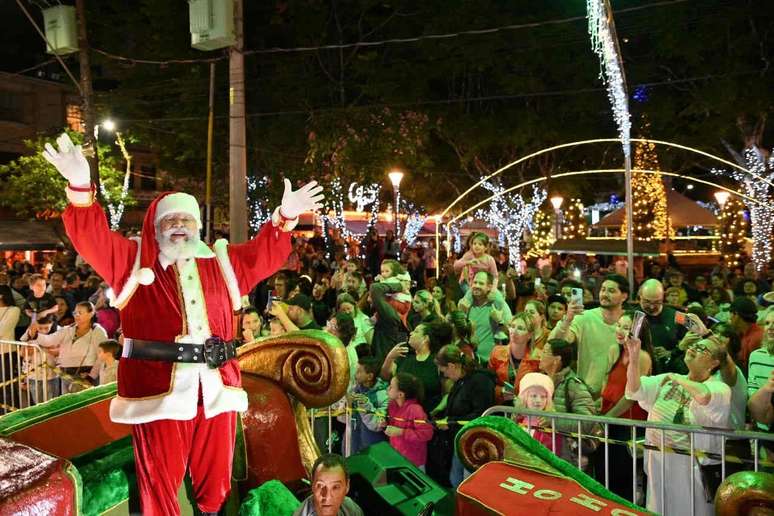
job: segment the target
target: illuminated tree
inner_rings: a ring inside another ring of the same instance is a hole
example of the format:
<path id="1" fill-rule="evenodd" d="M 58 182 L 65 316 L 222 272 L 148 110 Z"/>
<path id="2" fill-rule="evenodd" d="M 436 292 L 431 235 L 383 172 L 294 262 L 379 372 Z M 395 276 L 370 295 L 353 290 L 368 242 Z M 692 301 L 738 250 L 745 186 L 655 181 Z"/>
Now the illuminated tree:
<path id="1" fill-rule="evenodd" d="M 543 210 L 538 210 L 535 215 L 532 222 L 532 226 L 530 246 L 527 257 L 538 257 L 545 256 L 549 252 L 552 245 L 555 241 L 553 231 L 555 223 L 555 213 Z"/>
<path id="2" fill-rule="evenodd" d="M 585 218 L 583 205 L 580 199 L 574 198 L 571 199 L 567 208 L 564 213 L 564 221 L 562 225 L 562 238 L 567 239 L 586 238 L 587 234 L 587 224 Z"/>
<path id="3" fill-rule="evenodd" d="M 744 205 L 737 197 L 732 197 L 727 200 L 722 209 L 719 215 L 720 229 L 720 251 L 727 267 L 732 268 L 740 265 L 740 256 L 745 244 L 745 237 L 748 225 L 744 212 Z"/>
<path id="4" fill-rule="evenodd" d="M 659 240 L 675 236 L 667 210 L 666 190 L 660 174 L 651 174 L 640 172 L 632 172 L 632 211 L 634 230 L 634 239 L 647 241 L 654 240 Z M 650 170 L 659 171 L 660 167 L 654 144 L 649 142 L 637 142 L 634 149 L 633 170 Z M 622 235 L 627 235 L 626 219 L 622 225 Z"/>

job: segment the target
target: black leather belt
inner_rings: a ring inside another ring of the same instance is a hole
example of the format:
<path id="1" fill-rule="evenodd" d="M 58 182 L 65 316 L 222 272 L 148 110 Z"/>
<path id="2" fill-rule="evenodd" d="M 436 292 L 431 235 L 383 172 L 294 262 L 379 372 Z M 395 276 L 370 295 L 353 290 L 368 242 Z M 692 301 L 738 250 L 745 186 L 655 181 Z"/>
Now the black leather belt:
<path id="1" fill-rule="evenodd" d="M 153 341 L 129 338 L 125 338 L 122 353 L 123 358 L 186 363 L 205 363 L 211 368 L 220 368 L 225 362 L 236 357 L 236 345 L 232 342 L 226 342 L 218 337 L 211 337 L 201 344 Z"/>

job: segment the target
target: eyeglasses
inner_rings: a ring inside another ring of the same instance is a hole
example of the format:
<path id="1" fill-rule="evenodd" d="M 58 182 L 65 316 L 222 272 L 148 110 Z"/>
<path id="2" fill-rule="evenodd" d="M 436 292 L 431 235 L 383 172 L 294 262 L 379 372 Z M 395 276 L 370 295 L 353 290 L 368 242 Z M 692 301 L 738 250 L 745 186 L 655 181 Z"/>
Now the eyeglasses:
<path id="1" fill-rule="evenodd" d="M 707 345 L 700 342 L 696 342 L 690 345 L 686 348 L 692 350 L 697 353 L 704 353 L 711 354 L 711 349 Z"/>
<path id="2" fill-rule="evenodd" d="M 664 304 L 664 303 L 663 299 L 657 300 L 651 300 L 643 298 L 640 298 L 640 304 L 642 305 L 659 306 Z"/>

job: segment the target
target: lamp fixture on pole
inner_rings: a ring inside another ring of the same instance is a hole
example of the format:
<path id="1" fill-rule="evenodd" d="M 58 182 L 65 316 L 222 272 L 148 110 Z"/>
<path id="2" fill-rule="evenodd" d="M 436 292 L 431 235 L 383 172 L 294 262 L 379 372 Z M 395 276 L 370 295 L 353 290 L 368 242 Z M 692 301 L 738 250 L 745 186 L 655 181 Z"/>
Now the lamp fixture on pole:
<path id="1" fill-rule="evenodd" d="M 400 238 L 399 204 L 400 202 L 400 184 L 404 175 L 404 173 L 398 170 L 394 170 L 388 173 L 388 176 L 392 184 L 394 193 L 394 210 L 395 232 L 396 239 Z"/>
<path id="2" fill-rule="evenodd" d="M 558 240 L 561 238 L 561 219 L 562 217 L 561 206 L 563 202 L 563 197 L 559 195 L 555 195 L 550 198 L 550 202 L 554 209 L 555 213 L 555 239 Z"/>

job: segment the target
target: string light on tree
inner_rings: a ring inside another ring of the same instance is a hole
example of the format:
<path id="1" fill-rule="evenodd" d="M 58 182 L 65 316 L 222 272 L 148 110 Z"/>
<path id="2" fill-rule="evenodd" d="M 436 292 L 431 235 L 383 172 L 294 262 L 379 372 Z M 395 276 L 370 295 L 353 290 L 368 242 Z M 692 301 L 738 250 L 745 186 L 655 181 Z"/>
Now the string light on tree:
<path id="1" fill-rule="evenodd" d="M 554 221 L 555 214 L 541 209 L 536 212 L 532 222 L 531 231 L 531 243 L 530 248 L 527 254 L 528 257 L 541 257 L 548 254 L 555 240 L 553 233 Z"/>
<path id="2" fill-rule="evenodd" d="M 249 214 L 248 215 L 248 224 L 253 234 L 257 233 L 261 226 L 271 218 L 271 213 L 266 195 L 269 185 L 269 178 L 266 176 L 257 177 L 249 176 L 247 180 Z"/>
<path id="3" fill-rule="evenodd" d="M 751 230 L 753 242 L 752 259 L 757 271 L 763 271 L 771 259 L 772 245 L 771 240 L 774 227 L 774 211 L 772 195 L 769 183 L 759 178 L 763 178 L 770 182 L 774 179 L 774 156 L 755 146 L 745 148 L 742 155 L 746 167 L 752 174 L 747 173 L 737 169 L 729 170 L 712 170 L 713 174 L 724 175 L 732 178 L 739 183 L 740 187 L 747 197 L 754 199 L 759 202 L 747 204 L 750 214 Z"/>
<path id="4" fill-rule="evenodd" d="M 100 181 L 100 190 L 102 195 L 106 202 L 110 216 L 111 229 L 115 231 L 119 228 L 120 221 L 123 215 L 129 187 L 129 183 L 131 172 L 131 155 L 127 152 L 125 141 L 120 132 L 116 132 L 116 142 L 121 152 L 124 159 L 126 168 L 122 185 L 122 189 L 118 199 L 115 203 L 110 199 L 109 193 L 105 185 L 104 181 Z M 106 126 L 112 124 L 108 131 L 113 131 L 116 125 L 109 120 L 102 123 Z"/>
<path id="5" fill-rule="evenodd" d="M 720 226 L 720 251 L 722 255 L 726 266 L 732 268 L 740 265 L 740 257 L 745 245 L 745 238 L 748 226 L 744 211 L 744 205 L 737 197 L 727 199 L 723 205 L 718 217 Z"/>
<path id="6" fill-rule="evenodd" d="M 506 194 L 505 189 L 499 181 L 482 181 L 482 186 L 494 194 L 494 198 L 490 202 L 488 209 L 476 211 L 476 217 L 487 221 L 490 227 L 496 230 L 500 236 L 504 236 L 509 252 L 509 263 L 518 269 L 521 261 L 521 239 L 524 232 L 547 197 L 546 190 L 533 185 L 533 193 L 531 201 L 527 201 L 519 194 L 510 193 Z"/>
<path id="7" fill-rule="evenodd" d="M 667 210 L 666 191 L 660 174 L 648 174 L 640 172 L 632 172 L 632 216 L 634 229 L 633 236 L 635 240 L 647 241 L 671 238 L 675 235 Z M 634 152 L 634 169 L 647 170 L 661 170 L 654 143 L 648 142 L 636 142 Z M 628 229 L 625 218 L 621 228 L 622 235 L 626 236 Z"/>
<path id="8" fill-rule="evenodd" d="M 564 222 L 562 228 L 562 238 L 567 239 L 586 238 L 588 226 L 585 219 L 584 208 L 580 199 L 572 198 L 564 213 Z"/>

